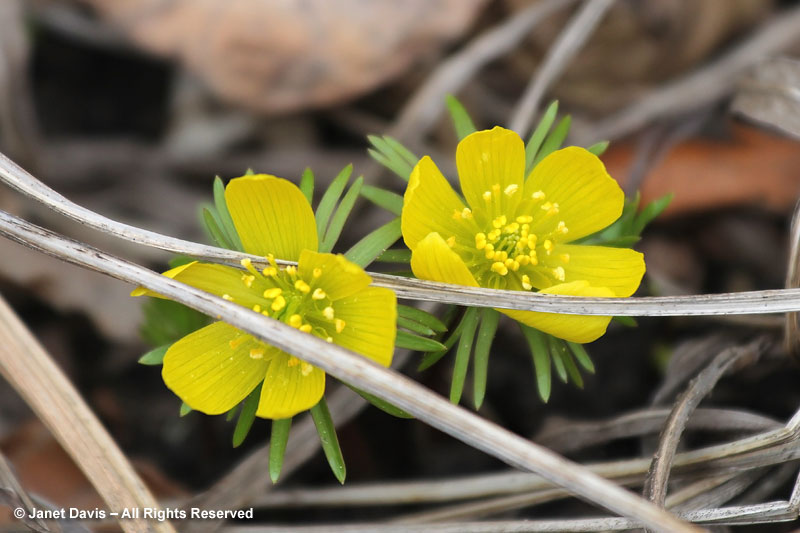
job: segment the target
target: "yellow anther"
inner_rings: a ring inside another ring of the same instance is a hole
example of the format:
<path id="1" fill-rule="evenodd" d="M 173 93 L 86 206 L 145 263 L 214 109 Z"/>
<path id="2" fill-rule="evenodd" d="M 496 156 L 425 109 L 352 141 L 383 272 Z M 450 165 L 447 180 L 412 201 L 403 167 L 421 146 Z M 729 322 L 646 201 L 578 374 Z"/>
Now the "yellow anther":
<path id="1" fill-rule="evenodd" d="M 322 269 L 318 268 L 314 268 L 312 274 L 314 278 L 319 278 L 322 274 Z"/>
<path id="2" fill-rule="evenodd" d="M 547 216 L 551 216 L 557 214 L 559 211 L 559 204 L 557 203 L 553 203 L 551 207 L 549 208 L 547 212 Z"/>
<path id="3" fill-rule="evenodd" d="M 543 191 L 539 190 L 533 193 L 532 194 L 532 199 L 539 201 L 545 199 L 545 194 Z"/>
<path id="4" fill-rule="evenodd" d="M 530 283 L 530 279 L 528 275 L 524 274 L 521 280 L 522 286 L 525 290 L 529 290 L 532 289 L 532 284 Z"/>
<path id="5" fill-rule="evenodd" d="M 510 267 L 512 271 L 516 272 L 517 271 L 518 271 L 520 267 L 520 264 L 517 260 L 513 261 L 513 265 Z"/>
<path id="6" fill-rule="evenodd" d="M 289 317 L 288 324 L 293 327 L 295 328 L 299 328 L 302 324 L 302 316 L 299 314 L 294 314 Z"/>
<path id="7" fill-rule="evenodd" d="M 270 298 L 275 298 L 280 295 L 282 294 L 282 289 L 278 287 L 274 287 L 264 291 L 263 296 L 265 298 L 272 299 Z"/>
<path id="8" fill-rule="evenodd" d="M 520 251 L 520 252 L 524 250 L 526 246 L 526 242 L 522 240 L 521 240 L 516 243 L 515 248 L 516 250 Z"/>
<path id="9" fill-rule="evenodd" d="M 486 239 L 486 235 L 484 233 L 480 232 L 475 235 L 475 243 L 476 249 L 480 250 L 486 247 L 487 245 Z"/>
<path id="10" fill-rule="evenodd" d="M 240 264 L 245 268 L 249 270 L 251 267 L 252 269 L 252 263 L 250 259 L 248 258 L 244 258 L 240 260 Z"/>
<path id="11" fill-rule="evenodd" d="M 253 311 L 257 313 L 261 313 L 262 309 L 262 308 L 259 304 L 255 304 L 252 308 Z"/>
<path id="12" fill-rule="evenodd" d="M 530 264 L 534 266 L 538 265 L 538 258 L 536 252 L 532 250 L 529 254 Z"/>
<path id="13" fill-rule="evenodd" d="M 334 322 L 335 328 L 337 333 L 341 333 L 345 327 L 346 326 L 346 322 L 344 320 L 336 318 Z"/>
<path id="14" fill-rule="evenodd" d="M 560 233 L 564 234 L 568 233 L 569 230 L 566 225 L 564 221 L 559 221 L 556 231 L 560 232 Z"/>
<path id="15" fill-rule="evenodd" d="M 287 266 L 285 270 L 287 274 L 288 274 L 293 277 L 295 276 L 297 272 L 297 268 L 293 265 L 289 265 L 291 266 Z"/>
<path id="16" fill-rule="evenodd" d="M 273 254 L 272 253 L 268 253 L 266 257 L 268 262 L 274 266 L 275 266 L 275 258 Z"/>
<path id="17" fill-rule="evenodd" d="M 519 265 L 524 266 L 529 264 L 530 262 L 530 257 L 526 254 L 520 254 L 515 257 L 515 260 Z"/>
<path id="18" fill-rule="evenodd" d="M 501 184 L 497 183 L 493 185 L 492 185 L 491 189 L 494 195 L 495 194 L 499 194 L 501 189 L 500 185 Z"/>
<path id="19" fill-rule="evenodd" d="M 462 218 L 461 213 L 462 212 L 457 209 L 454 209 L 453 213 L 452 218 L 456 220 L 460 220 Z"/>
<path id="20" fill-rule="evenodd" d="M 502 276 L 503 276 L 507 275 L 508 271 L 508 269 L 503 263 L 498 261 L 499 262 L 494 262 L 491 267 L 491 271 L 492 271 Z"/>
<path id="21" fill-rule="evenodd" d="M 553 204 L 552 203 L 548 201 L 541 205 L 541 209 L 546 211 L 552 208 L 553 206 Z"/>
<path id="22" fill-rule="evenodd" d="M 512 270 L 513 270 L 514 259 L 510 258 L 506 258 L 503 262 L 506 267 Z"/>
<path id="23" fill-rule="evenodd" d="M 296 289 L 305 294 L 309 292 L 310 292 L 310 287 L 305 281 L 301 280 L 297 280 L 294 285 L 295 289 Z"/>
<path id="24" fill-rule="evenodd" d="M 504 189 L 504 193 L 508 196 L 511 196 L 517 192 L 519 188 L 519 184 L 510 184 Z"/>
<path id="25" fill-rule="evenodd" d="M 231 349 L 235 349 L 245 341 L 249 337 L 246 335 L 241 335 L 229 341 L 229 346 Z"/>
<path id="26" fill-rule="evenodd" d="M 519 229 L 519 225 L 516 221 L 504 227 L 503 231 L 506 233 L 514 233 Z"/>
<path id="27" fill-rule="evenodd" d="M 498 251 L 500 252 L 495 252 L 495 259 L 499 261 L 505 261 L 508 257 L 508 253 L 505 251 Z"/>
<path id="28" fill-rule="evenodd" d="M 559 266 L 553 269 L 553 274 L 556 279 L 560 281 L 565 281 L 565 271 L 563 267 Z"/>
<path id="29" fill-rule="evenodd" d="M 564 263 L 566 264 L 569 263 L 570 259 L 570 255 L 568 253 L 564 253 L 559 255 L 559 259 Z"/>
<path id="30" fill-rule="evenodd" d="M 327 341 L 325 342 L 331 343 L 333 342 L 333 338 L 329 336 L 325 339 Z"/>
<path id="31" fill-rule="evenodd" d="M 482 195 L 482 197 L 486 202 L 490 202 L 492 198 L 492 194 L 491 191 L 486 190 Z"/>
<path id="32" fill-rule="evenodd" d="M 301 372 L 302 376 L 307 377 L 313 370 L 313 366 L 310 364 L 306 362 L 302 362 L 301 365 Z"/>
<path id="33" fill-rule="evenodd" d="M 507 222 L 507 218 L 504 214 L 494 219 L 493 223 L 492 223 L 494 228 L 498 229 L 505 225 Z"/>
<path id="34" fill-rule="evenodd" d="M 260 312 L 262 313 L 261 314 L 265 316 L 270 316 L 269 312 L 265 310 L 264 310 Z"/>
<path id="35" fill-rule="evenodd" d="M 278 271 L 276 267 L 272 266 L 268 267 L 267 267 L 262 270 L 262 274 L 266 277 L 273 277 L 277 275 Z"/>
<path id="36" fill-rule="evenodd" d="M 320 300 L 325 299 L 327 295 L 324 290 L 320 288 L 316 288 L 312 294 L 312 299 L 315 300 Z"/>
<path id="37" fill-rule="evenodd" d="M 543 246 L 549 256 L 553 249 L 553 243 L 550 239 L 546 239 L 543 244 Z"/>
<path id="38" fill-rule="evenodd" d="M 328 306 L 323 309 L 322 313 L 325 318 L 329 320 L 333 320 L 334 318 L 334 311 L 333 307 L 329 306 Z"/>
<path id="39" fill-rule="evenodd" d="M 286 301 L 285 299 L 282 295 L 278 295 L 274 300 L 271 305 L 271 309 L 274 311 L 279 311 L 285 307 L 286 305 Z"/>
<path id="40" fill-rule="evenodd" d="M 222 297 L 224 300 L 232 302 L 234 301 L 234 298 L 228 294 L 223 294 Z"/>
<path id="41" fill-rule="evenodd" d="M 490 231 L 488 235 L 487 236 L 489 241 L 496 242 L 498 239 L 500 234 L 500 230 L 499 229 L 495 229 L 491 231 Z"/>
<path id="42" fill-rule="evenodd" d="M 462 211 L 460 216 L 464 219 L 472 219 L 473 215 L 471 209 L 467 207 L 465 207 Z"/>
<path id="43" fill-rule="evenodd" d="M 287 366 L 290 367 L 294 367 L 299 365 L 300 364 L 300 360 L 298 358 L 294 356 L 290 356 L 289 361 L 288 359 Z"/>
<path id="44" fill-rule="evenodd" d="M 451 247 L 451 248 L 455 246 L 456 240 L 455 236 L 450 236 L 446 241 L 449 247 Z"/>
<path id="45" fill-rule="evenodd" d="M 487 244 L 487 247 L 485 253 L 485 258 L 488 259 L 493 259 L 495 256 L 495 252 L 489 249 Z"/>
<path id="46" fill-rule="evenodd" d="M 532 222 L 533 218 L 532 216 L 526 215 L 521 215 L 516 218 L 516 221 L 521 224 L 524 224 Z"/>
<path id="47" fill-rule="evenodd" d="M 247 288 L 251 288 L 253 283 L 255 279 L 255 275 L 251 275 L 243 274 L 241 278 L 244 284 Z"/>
<path id="48" fill-rule="evenodd" d="M 486 248 L 487 252 L 489 251 L 493 251 L 494 249 L 494 248 L 493 244 L 489 243 L 487 245 L 486 243 L 485 250 Z"/>
<path id="49" fill-rule="evenodd" d="M 536 246 L 538 239 L 537 235 L 533 234 L 530 234 L 527 239 L 527 245 L 529 249 L 534 249 Z"/>
<path id="50" fill-rule="evenodd" d="M 305 333 L 310 333 L 312 330 L 313 329 L 311 325 L 309 324 L 303 324 L 303 325 L 299 327 L 299 330 Z"/>
<path id="51" fill-rule="evenodd" d="M 264 350 L 260 348 L 252 348 L 249 353 L 250 357 L 253 359 L 263 359 L 264 355 Z"/>

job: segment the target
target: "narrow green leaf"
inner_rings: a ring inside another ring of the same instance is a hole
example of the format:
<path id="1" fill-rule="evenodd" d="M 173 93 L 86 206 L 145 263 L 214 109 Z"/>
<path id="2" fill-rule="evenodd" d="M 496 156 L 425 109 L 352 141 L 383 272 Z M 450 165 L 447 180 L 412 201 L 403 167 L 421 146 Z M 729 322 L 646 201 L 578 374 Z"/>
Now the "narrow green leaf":
<path id="1" fill-rule="evenodd" d="M 233 249 L 233 244 L 229 241 L 227 236 L 220 227 L 218 220 L 210 210 L 206 208 L 202 208 L 202 218 L 206 229 L 209 235 L 217 246 L 228 249 Z"/>
<path id="2" fill-rule="evenodd" d="M 249 167 L 248 167 L 245 172 L 244 175 L 247 176 L 254 175 L 255 173 L 253 169 Z"/>
<path id="3" fill-rule="evenodd" d="M 633 317 L 627 316 L 615 316 L 611 319 L 627 327 L 637 327 L 638 325 L 637 321 Z"/>
<path id="4" fill-rule="evenodd" d="M 472 120 L 465 108 L 457 98 L 451 94 L 446 95 L 446 104 L 451 116 L 455 131 L 459 141 L 468 135 L 476 131 L 476 129 Z"/>
<path id="5" fill-rule="evenodd" d="M 533 328 L 520 324 L 520 326 L 527 341 L 532 355 L 536 377 L 538 390 L 541 400 L 546 403 L 549 398 L 551 390 L 551 368 L 550 353 L 545 341 L 544 334 Z"/>
<path id="6" fill-rule="evenodd" d="M 353 170 L 352 164 L 349 164 L 338 174 L 324 193 L 315 213 L 319 241 L 322 242 L 332 213 L 348 182 Z"/>
<path id="7" fill-rule="evenodd" d="M 479 410 L 485 397 L 486 386 L 488 378 L 488 364 L 491 346 L 497 330 L 500 313 L 492 308 L 484 308 L 482 311 L 481 322 L 476 342 L 474 353 L 474 368 L 473 373 L 474 395 L 475 408 Z"/>
<path id="8" fill-rule="evenodd" d="M 387 250 L 382 253 L 375 260 L 379 262 L 392 263 L 410 263 L 411 257 L 411 251 L 407 249 L 390 249 L 392 250 Z M 401 219 L 395 219 L 399 221 Z"/>
<path id="9" fill-rule="evenodd" d="M 228 411 L 226 415 L 226 422 L 229 422 L 233 420 L 236 416 L 239 411 L 240 406 L 242 405 L 237 405 Z"/>
<path id="10" fill-rule="evenodd" d="M 563 118 L 559 122 L 549 135 L 545 139 L 545 140 L 533 161 L 531 169 L 535 167 L 538 163 L 548 155 L 560 148 L 569 131 L 571 123 L 571 117 L 568 115 Z"/>
<path id="11" fill-rule="evenodd" d="M 572 355 L 569 351 L 565 351 L 562 356 L 562 360 L 570 379 L 577 387 L 582 389 L 584 387 L 584 383 L 583 378 L 579 370 L 576 365 Z"/>
<path id="12" fill-rule="evenodd" d="M 479 317 L 478 308 L 470 307 L 465 313 L 463 321 L 462 332 L 457 349 L 450 392 L 450 401 L 454 404 L 458 404 L 461 398 L 468 368 L 471 352 Z"/>
<path id="13" fill-rule="evenodd" d="M 465 313 L 461 318 L 459 322 L 448 337 L 443 343 L 444 348 L 438 351 L 426 354 L 417 369 L 419 371 L 423 371 L 425 370 L 440 360 L 453 346 L 460 337 L 464 326 Z M 454 313 L 457 308 L 454 305 Z"/>
<path id="14" fill-rule="evenodd" d="M 674 197 L 674 193 L 670 193 L 649 203 L 635 218 L 633 225 L 632 233 L 635 235 L 640 235 L 644 228 L 666 209 L 669 205 Z"/>
<path id="15" fill-rule="evenodd" d="M 587 150 L 593 154 L 599 157 L 606 151 L 610 144 L 610 141 L 602 141 L 588 147 Z"/>
<path id="16" fill-rule="evenodd" d="M 359 195 L 364 180 L 362 176 L 359 176 L 350 187 L 337 208 L 326 231 L 325 236 L 319 248 L 319 252 L 330 252 L 333 248 L 338 240 L 344 227 L 345 222 L 350 214 Z"/>
<path id="17" fill-rule="evenodd" d="M 237 447 L 242 444 L 249 432 L 254 421 L 260 398 L 262 385 L 258 385 L 248 396 L 245 400 L 241 411 L 237 420 L 233 435 L 233 447 Z"/>
<path id="18" fill-rule="evenodd" d="M 445 345 L 433 339 L 422 337 L 406 331 L 398 330 L 395 342 L 395 347 L 408 349 L 416 351 L 427 352 L 439 351 L 445 349 Z"/>
<path id="19" fill-rule="evenodd" d="M 213 194 L 216 211 L 221 228 L 227 237 L 228 242 L 232 245 L 232 249 L 239 251 L 243 251 L 243 247 L 240 239 L 227 206 L 225 198 L 225 187 L 220 177 L 216 175 L 213 185 Z"/>
<path id="20" fill-rule="evenodd" d="M 410 319 L 398 315 L 397 320 L 397 326 L 408 330 L 414 333 L 425 336 L 431 336 L 436 333 L 430 328 L 424 325 Z"/>
<path id="21" fill-rule="evenodd" d="M 558 109 L 558 101 L 556 100 L 550 104 L 532 133 L 525 147 L 526 157 L 525 174 L 526 178 L 530 171 L 534 167 L 533 163 L 542 144 L 556 117 Z"/>
<path id="22" fill-rule="evenodd" d="M 321 444 L 331 469 L 334 475 L 341 484 L 345 483 L 346 469 L 344 461 L 337 437 L 334 424 L 325 400 L 323 396 L 320 402 L 310 409 L 311 415 L 319 435 Z"/>
<path id="23" fill-rule="evenodd" d="M 590 357 L 585 349 L 582 344 L 575 343 L 571 342 L 567 342 L 567 344 L 576 358 L 579 364 L 590 373 L 594 373 L 595 369 L 594 365 Z"/>
<path id="24" fill-rule="evenodd" d="M 285 451 L 290 432 L 292 420 L 290 417 L 285 419 L 277 419 L 272 421 L 269 451 L 269 474 L 274 485 L 278 481 L 284 460 Z"/>
<path id="25" fill-rule="evenodd" d="M 138 362 L 139 364 L 156 366 L 154 365 L 160 365 L 163 363 L 163 359 L 167 351 L 171 345 L 171 343 L 160 346 L 149 351 L 139 358 Z"/>
<path id="26" fill-rule="evenodd" d="M 182 417 L 187 416 L 185 415 L 189 414 L 192 410 L 193 409 L 184 402 L 182 402 L 179 412 L 179 416 Z"/>
<path id="27" fill-rule="evenodd" d="M 376 205 L 393 213 L 398 216 L 402 215 L 402 211 L 404 200 L 402 195 L 377 187 L 369 185 L 364 185 L 361 190 L 362 196 Z"/>
<path id="28" fill-rule="evenodd" d="M 377 408 L 392 416 L 405 419 L 410 419 L 414 418 L 413 416 L 401 409 L 385 401 L 378 397 L 357 388 L 348 385 L 351 389 Z"/>
<path id="29" fill-rule="evenodd" d="M 422 324 L 435 331 L 441 333 L 447 331 L 447 326 L 435 316 L 427 312 L 417 308 L 400 304 L 398 304 L 397 307 L 398 316 L 404 317 Z"/>
<path id="30" fill-rule="evenodd" d="M 563 361 L 562 355 L 566 352 L 566 347 L 561 340 L 554 337 L 552 335 L 544 334 L 547 340 L 548 347 L 550 351 L 551 359 L 557 375 L 562 383 L 567 383 L 568 379 L 567 371 Z"/>
<path id="31" fill-rule="evenodd" d="M 315 185 L 315 179 L 314 174 L 311 168 L 307 167 L 302 174 L 299 187 L 301 191 L 304 195 L 309 203 L 312 204 L 313 200 L 313 196 Z"/>
<path id="32" fill-rule="evenodd" d="M 170 268 L 175 268 L 192 262 L 196 260 L 195 258 L 189 256 L 183 255 L 177 255 L 168 260 L 167 264 L 168 264 Z"/>
<path id="33" fill-rule="evenodd" d="M 401 143 L 392 137 L 384 134 L 383 138 L 389 148 L 403 160 L 411 165 L 412 167 L 416 165 L 420 158 L 412 152 Z"/>
<path id="34" fill-rule="evenodd" d="M 363 268 L 385 254 L 387 248 L 396 242 L 401 236 L 401 222 L 400 218 L 396 218 L 374 230 L 364 237 L 349 249 L 344 255 L 349 260 Z"/>

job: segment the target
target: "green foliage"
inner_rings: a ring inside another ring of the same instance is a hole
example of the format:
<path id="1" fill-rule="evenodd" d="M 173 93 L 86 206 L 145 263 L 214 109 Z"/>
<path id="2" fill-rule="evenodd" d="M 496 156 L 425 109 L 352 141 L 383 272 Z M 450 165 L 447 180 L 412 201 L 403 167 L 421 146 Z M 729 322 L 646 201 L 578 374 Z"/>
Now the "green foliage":
<path id="1" fill-rule="evenodd" d="M 526 145 L 525 154 L 526 152 L 525 176 L 527 177 L 534 165 L 534 161 L 544 140 L 554 121 L 558 111 L 558 101 L 553 101 L 548 107 L 536 127 L 533 131 Z"/>
<path id="2" fill-rule="evenodd" d="M 456 134 L 459 140 L 476 131 L 473 121 L 460 101 L 454 95 L 446 95 L 446 104 L 451 117 Z"/>
<path id="3" fill-rule="evenodd" d="M 488 363 L 492 344 L 497 330 L 500 313 L 494 309 L 490 308 L 484 308 L 481 312 L 480 323 L 474 353 L 473 386 L 473 393 L 476 410 L 480 408 L 484 400 L 488 376 Z"/>
<path id="4" fill-rule="evenodd" d="M 411 333 L 411 332 L 399 329 L 396 336 L 395 345 L 398 348 L 402 348 L 416 351 L 427 352 L 437 352 L 445 349 L 447 347 L 436 340 Z"/>
<path id="5" fill-rule="evenodd" d="M 435 332 L 442 333 L 447 331 L 447 326 L 437 317 L 427 312 L 420 309 L 400 304 L 398 304 L 397 307 L 398 316 L 418 323 L 425 326 Z"/>
<path id="6" fill-rule="evenodd" d="M 625 200 L 622 213 L 619 219 L 605 229 L 577 241 L 578 243 L 618 247 L 629 247 L 638 242 L 643 229 L 667 208 L 673 197 L 671 193 L 651 202 L 639 211 L 640 199 L 638 191 L 634 198 Z"/>
<path id="7" fill-rule="evenodd" d="M 462 322 L 462 328 L 457 350 L 450 392 L 450 399 L 451 403 L 458 404 L 461 398 L 465 381 L 474 338 L 478 323 L 479 315 L 479 309 L 474 307 L 469 307 L 465 312 Z"/>
<path id="8" fill-rule="evenodd" d="M 410 263 L 411 259 L 411 251 L 407 249 L 391 249 L 383 252 L 376 260 L 377 262 L 394 263 Z"/>
<path id="9" fill-rule="evenodd" d="M 330 252 L 340 236 L 345 223 L 353 208 L 358 197 L 360 190 L 363 185 L 363 177 L 359 176 L 350 187 L 342 199 L 335 211 L 323 239 L 319 246 L 319 252 Z"/>
<path id="10" fill-rule="evenodd" d="M 188 334 L 210 323 L 210 318 L 175 301 L 158 298 L 148 298 L 143 305 L 144 320 L 139 332 L 147 342 L 154 346 L 162 346 L 171 344 Z"/>
<path id="11" fill-rule="evenodd" d="M 405 411 L 385 401 L 378 397 L 364 391 L 348 385 L 351 389 L 374 406 L 379 409 L 390 415 L 398 418 L 409 419 L 413 418 L 413 415 L 411 415 Z"/>
<path id="12" fill-rule="evenodd" d="M 335 430 L 335 426 L 324 398 L 318 404 L 311 408 L 310 412 L 319 436 L 322 447 L 331 469 L 338 481 L 343 484 L 346 476 L 346 468 Z"/>
<path id="13" fill-rule="evenodd" d="M 386 253 L 386 249 L 397 241 L 401 236 L 401 226 L 400 217 L 395 219 L 374 230 L 364 237 L 349 249 L 344 255 L 348 259 L 361 267 L 365 267 L 374 261 L 379 257 Z"/>
<path id="14" fill-rule="evenodd" d="M 149 351 L 139 358 L 138 363 L 145 365 L 153 365 L 151 366 L 162 365 L 164 357 L 171 344 L 165 344 Z"/>
<path id="15" fill-rule="evenodd" d="M 254 422 L 260 398 L 262 385 L 259 385 L 251 392 L 245 400 L 238 418 L 234 431 L 232 441 L 234 447 L 238 447 L 244 441 L 250 430 Z"/>
<path id="16" fill-rule="evenodd" d="M 182 402 L 179 411 L 179 417 L 183 417 L 187 415 L 191 412 L 192 412 L 192 408 L 187 404 L 184 402 Z"/>
<path id="17" fill-rule="evenodd" d="M 313 171 L 307 167 L 302 174 L 300 183 L 299 187 L 302 192 L 309 203 L 309 204 L 313 204 L 313 196 L 315 185 L 315 177 Z"/>
<path id="18" fill-rule="evenodd" d="M 521 329 L 528 343 L 533 362 L 539 395 L 543 402 L 547 402 L 550 396 L 552 388 L 552 369 L 563 383 L 571 382 L 581 389 L 584 383 L 576 362 L 590 373 L 594 373 L 594 366 L 585 349 L 582 345 L 563 340 L 520 323 Z"/>
<path id="19" fill-rule="evenodd" d="M 341 197 L 353 171 L 353 167 L 351 163 L 345 167 L 334 179 L 323 195 L 317 208 L 315 214 L 319 243 L 324 241 L 329 222 L 337 203 Z"/>
<path id="20" fill-rule="evenodd" d="M 402 215 L 402 210 L 404 201 L 402 196 L 396 193 L 377 187 L 369 185 L 364 185 L 361 190 L 361 195 L 368 200 L 378 206 L 389 211 L 398 216 Z"/>
<path id="21" fill-rule="evenodd" d="M 408 181 L 411 173 L 419 158 L 409 150 L 396 140 L 389 136 L 380 137 L 375 135 L 368 135 L 368 140 L 374 147 L 367 150 L 371 157 L 404 180 Z"/>
<path id="22" fill-rule="evenodd" d="M 291 418 L 272 420 L 269 453 L 269 475 L 273 483 L 277 483 L 282 468 L 286 446 L 288 441 L 292 420 Z"/>

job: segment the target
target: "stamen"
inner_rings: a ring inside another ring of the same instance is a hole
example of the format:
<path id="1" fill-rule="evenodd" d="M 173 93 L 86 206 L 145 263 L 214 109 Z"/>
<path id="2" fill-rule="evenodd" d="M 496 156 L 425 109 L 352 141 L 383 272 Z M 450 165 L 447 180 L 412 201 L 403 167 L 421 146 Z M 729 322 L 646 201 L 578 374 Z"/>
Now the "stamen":
<path id="1" fill-rule="evenodd" d="M 324 308 L 322 312 L 324 317 L 329 320 L 333 320 L 334 318 L 334 311 L 333 307 L 329 306 L 325 308 Z"/>
<path id="2" fill-rule="evenodd" d="M 287 274 L 291 276 L 291 277 L 295 277 L 297 272 L 297 267 L 293 265 L 289 265 L 291 266 L 287 266 L 285 270 Z"/>
<path id="3" fill-rule="evenodd" d="M 450 236 L 446 241 L 449 247 L 454 247 L 456 240 L 455 236 Z"/>
<path id="4" fill-rule="evenodd" d="M 543 191 L 539 190 L 535 192 L 533 192 L 531 197 L 535 200 L 540 201 L 545 199 L 545 194 Z"/>
<path id="5" fill-rule="evenodd" d="M 559 266 L 553 269 L 553 274 L 556 279 L 560 281 L 565 281 L 565 271 L 563 267 Z"/>
<path id="6" fill-rule="evenodd" d="M 498 229 L 505 225 L 507 223 L 507 219 L 505 215 L 502 215 L 496 218 L 495 218 L 492 224 L 494 228 Z"/>
<path id="7" fill-rule="evenodd" d="M 264 356 L 264 350 L 260 348 L 254 348 L 250 350 L 249 354 L 252 359 L 262 359 Z"/>
<path id="8" fill-rule="evenodd" d="M 526 215 L 521 215 L 523 216 L 518 216 L 516 219 L 517 222 L 521 224 L 526 224 L 532 222 L 533 218 L 532 216 Z"/>
<path id="9" fill-rule="evenodd" d="M 305 377 L 307 377 L 313 371 L 313 367 L 312 365 L 308 363 L 303 361 L 301 364 L 301 374 Z"/>
<path id="10" fill-rule="evenodd" d="M 229 341 L 229 346 L 231 349 L 235 349 L 243 343 L 248 337 L 248 335 L 241 335 Z"/>
<path id="11" fill-rule="evenodd" d="M 503 263 L 498 261 L 499 262 L 494 262 L 491 267 L 491 271 L 492 271 L 499 274 L 499 275 L 503 276 L 507 275 L 508 271 L 508 269 Z"/>
<path id="12" fill-rule="evenodd" d="M 306 333 L 310 333 L 312 330 L 312 326 L 309 324 L 305 324 L 301 326 L 300 325 L 299 330 L 302 332 Z"/>
<path id="13" fill-rule="evenodd" d="M 282 294 L 282 289 L 278 287 L 274 287 L 264 291 L 263 296 L 265 298 L 270 299 L 275 298 Z"/>
<path id="14" fill-rule="evenodd" d="M 315 289 L 312 295 L 312 299 L 315 300 L 321 300 L 327 297 L 325 291 L 320 288 L 316 288 L 318 289 Z"/>
<path id="15" fill-rule="evenodd" d="M 495 183 L 497 184 L 492 185 L 492 193 L 496 195 L 500 193 L 501 188 L 499 183 Z"/>
<path id="16" fill-rule="evenodd" d="M 491 202 L 492 196 L 492 195 L 491 191 L 486 190 L 482 195 L 482 197 L 487 203 L 490 202 Z"/>
<path id="17" fill-rule="evenodd" d="M 460 220 L 462 217 L 461 211 L 457 210 L 459 209 L 454 209 L 453 213 L 452 218 L 456 220 Z"/>
<path id="18" fill-rule="evenodd" d="M 296 289 L 305 294 L 306 294 L 311 291 L 310 287 L 305 281 L 301 280 L 297 280 L 294 285 L 295 289 Z"/>
<path id="19" fill-rule="evenodd" d="M 259 304 L 255 304 L 252 308 L 253 311 L 257 313 L 261 313 L 262 309 L 262 308 Z"/>
<path id="20" fill-rule="evenodd" d="M 267 267 L 262 270 L 262 274 L 266 277 L 272 277 L 276 276 L 278 272 L 277 268 L 273 266 L 268 266 L 270 267 Z"/>
<path id="21" fill-rule="evenodd" d="M 570 259 L 570 255 L 568 253 L 564 253 L 559 255 L 560 260 L 566 264 L 569 263 Z"/>
<path id="22" fill-rule="evenodd" d="M 302 324 L 302 316 L 298 314 L 294 314 L 289 317 L 288 324 L 293 327 L 295 328 L 299 328 Z"/>
<path id="23" fill-rule="evenodd" d="M 472 219 L 473 215 L 471 209 L 467 207 L 465 207 L 462 211 L 460 216 L 464 219 Z"/>
<path id="24" fill-rule="evenodd" d="M 526 290 L 531 290 L 532 288 L 532 283 L 531 285 L 529 275 L 525 274 L 522 277 L 521 284 L 522 282 L 522 287 Z"/>
<path id="25" fill-rule="evenodd" d="M 240 261 L 241 265 L 249 272 L 255 276 L 258 275 L 258 272 L 252 264 L 251 260 L 249 258 L 245 258 Z"/>
<path id="26" fill-rule="evenodd" d="M 504 193 L 508 196 L 512 196 L 515 192 L 516 193 L 519 188 L 519 184 L 510 184 L 504 189 Z"/>
<path id="27" fill-rule="evenodd" d="M 486 238 L 486 235 L 482 232 L 480 232 L 475 235 L 475 243 L 476 249 L 480 250 L 487 246 Z"/>
<path id="28" fill-rule="evenodd" d="M 563 234 L 567 234 L 569 230 L 566 225 L 564 221 L 559 221 L 556 231 Z"/>
<path id="29" fill-rule="evenodd" d="M 294 367 L 299 365 L 300 364 L 300 360 L 298 358 L 294 356 L 290 356 L 289 361 L 288 359 L 287 366 L 290 367 Z"/>
<path id="30" fill-rule="evenodd" d="M 322 273 L 322 270 L 319 268 L 314 268 L 312 274 L 314 278 L 318 278 L 321 277 Z"/>
<path id="31" fill-rule="evenodd" d="M 223 294 L 222 297 L 224 300 L 232 302 L 234 301 L 234 298 L 228 294 Z"/>
<path id="32" fill-rule="evenodd" d="M 253 283 L 255 279 L 255 275 L 242 274 L 241 279 L 247 288 L 251 288 Z"/>
<path id="33" fill-rule="evenodd" d="M 279 311 L 285 307 L 286 305 L 286 301 L 285 299 L 282 295 L 278 295 L 274 300 L 271 305 L 271 309 L 274 311 Z"/>
<path id="34" fill-rule="evenodd" d="M 543 246 L 546 251 L 548 255 L 550 255 L 553 249 L 553 243 L 550 239 L 546 239 L 543 244 Z"/>
<path id="35" fill-rule="evenodd" d="M 333 342 L 333 338 L 329 336 L 325 339 L 327 341 L 325 342 L 331 343 Z"/>
<path id="36" fill-rule="evenodd" d="M 344 320 L 336 318 L 334 322 L 335 328 L 337 333 L 341 333 L 345 327 L 346 326 L 346 322 Z"/>

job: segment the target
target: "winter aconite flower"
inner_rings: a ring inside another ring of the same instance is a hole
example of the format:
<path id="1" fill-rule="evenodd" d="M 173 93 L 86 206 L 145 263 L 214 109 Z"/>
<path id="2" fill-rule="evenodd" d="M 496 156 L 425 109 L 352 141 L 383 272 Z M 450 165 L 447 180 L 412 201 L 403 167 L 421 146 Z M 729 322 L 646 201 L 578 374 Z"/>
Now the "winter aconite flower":
<path id="1" fill-rule="evenodd" d="M 631 295 L 638 287 L 645 270 L 643 255 L 630 249 L 583 245 L 574 242 L 604 228 L 620 217 L 625 196 L 598 158 L 583 148 L 569 147 L 549 154 L 525 177 L 525 150 L 522 139 L 513 131 L 496 127 L 490 130 L 476 132 L 464 138 L 457 147 L 456 163 L 464 200 L 455 192 L 429 157 L 422 158 L 412 172 L 405 195 L 402 216 L 402 231 L 405 243 L 412 251 L 411 267 L 416 277 L 455 284 L 563 295 L 622 297 Z M 580 316 L 497 309 L 518 321 L 560 338 L 581 343 L 594 341 L 605 332 L 611 317 Z"/>
<path id="2" fill-rule="evenodd" d="M 300 330 L 357 352 L 387 367 L 391 362 L 396 330 L 396 301 L 394 293 L 387 289 L 370 287 L 371 279 L 361 268 L 339 255 L 317 252 L 318 240 L 315 220 L 311 207 L 299 189 L 288 181 L 268 175 L 251 175 L 231 180 L 225 191 L 225 200 L 245 251 L 269 258 L 271 266 L 258 271 L 249 260 L 242 260 L 243 270 L 221 265 L 193 262 L 168 271 L 163 274 L 288 324 Z M 288 418 L 317 404 L 323 396 L 326 376 L 322 370 L 223 322 L 215 322 L 182 338 L 171 346 L 164 357 L 162 374 L 165 384 L 193 409 L 209 414 L 221 414 L 233 408 L 263 382 L 256 416 L 273 419 Z M 278 268 L 273 258 L 298 261 L 297 267 Z M 154 294 L 139 288 L 132 295 Z"/>

